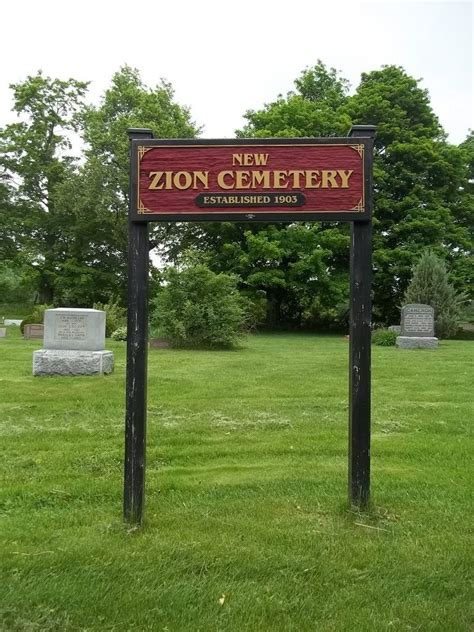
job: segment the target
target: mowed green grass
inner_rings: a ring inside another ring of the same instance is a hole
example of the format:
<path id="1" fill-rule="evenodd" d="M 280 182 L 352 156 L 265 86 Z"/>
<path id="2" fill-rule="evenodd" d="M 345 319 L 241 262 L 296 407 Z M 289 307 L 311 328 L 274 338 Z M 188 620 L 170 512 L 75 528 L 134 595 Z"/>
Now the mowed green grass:
<path id="1" fill-rule="evenodd" d="M 133 529 L 122 523 L 122 485 L 125 343 L 107 342 L 116 355 L 115 373 L 105 377 L 32 378 L 32 353 L 39 343 L 21 340 L 11 327 L 7 339 L 0 340 L 1 528 L 0 630 L 332 631 L 472 630 L 472 437 L 472 378 L 474 342 L 444 341 L 435 352 L 373 347 L 372 509 L 362 514 L 347 507 L 347 392 L 348 341 L 344 338 L 307 335 L 258 335 L 247 338 L 239 351 L 222 352 L 151 350 L 149 357 L 149 382 L 146 520 L 142 529 Z"/>

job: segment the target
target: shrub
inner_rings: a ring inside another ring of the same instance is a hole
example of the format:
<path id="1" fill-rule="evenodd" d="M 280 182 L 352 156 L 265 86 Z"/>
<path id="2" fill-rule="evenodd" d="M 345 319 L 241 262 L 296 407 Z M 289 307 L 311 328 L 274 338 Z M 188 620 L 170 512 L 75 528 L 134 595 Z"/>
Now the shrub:
<path id="1" fill-rule="evenodd" d="M 457 292 L 449 282 L 446 266 L 444 261 L 428 250 L 422 256 L 413 270 L 413 276 L 404 298 L 404 304 L 419 303 L 431 305 L 434 309 L 435 319 L 435 333 L 440 338 L 447 338 L 457 332 L 463 303 L 467 300 L 465 295 Z"/>
<path id="2" fill-rule="evenodd" d="M 43 304 L 39 305 L 36 305 L 33 309 L 32 313 L 28 315 L 25 319 L 23 319 L 20 325 L 20 329 L 22 334 L 24 333 L 24 326 L 27 324 L 42 324 L 44 321 L 44 314 L 47 309 L 51 309 L 55 306 L 52 305 Z"/>
<path id="3" fill-rule="evenodd" d="M 398 336 L 397 332 L 387 329 L 378 329 L 372 332 L 372 343 L 381 346 L 395 346 L 397 336 Z"/>
<path id="4" fill-rule="evenodd" d="M 127 328 L 126 326 L 122 326 L 118 328 L 111 334 L 111 339 L 118 341 L 126 341 L 127 337 Z"/>
<path id="5" fill-rule="evenodd" d="M 213 273 L 205 264 L 201 263 L 180 271 L 175 268 L 169 268 L 164 275 L 166 284 L 160 290 L 154 302 L 154 308 L 152 312 L 152 324 L 158 335 L 168 338 L 174 347 L 220 348 L 228 348 L 234 346 L 240 336 L 250 324 L 245 301 L 240 295 L 237 288 L 238 278 L 233 275 Z"/>
<path id="6" fill-rule="evenodd" d="M 126 325 L 126 309 L 120 306 L 117 302 L 110 301 L 107 303 L 94 303 L 92 308 L 106 312 L 106 337 L 110 337 L 116 330 Z"/>

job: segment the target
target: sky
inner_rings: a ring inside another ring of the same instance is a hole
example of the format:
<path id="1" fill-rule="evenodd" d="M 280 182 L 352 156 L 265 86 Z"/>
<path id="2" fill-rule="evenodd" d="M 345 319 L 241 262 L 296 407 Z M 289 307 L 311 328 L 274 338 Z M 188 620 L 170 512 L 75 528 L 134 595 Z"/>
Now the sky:
<path id="1" fill-rule="evenodd" d="M 0 40 L 0 127 L 15 120 L 9 84 L 23 81 L 40 69 L 51 78 L 90 80 L 89 101 L 98 104 L 114 73 L 126 64 L 138 69 L 145 83 L 152 87 L 164 79 L 172 83 L 178 103 L 189 106 L 194 121 L 203 128 L 203 138 L 231 138 L 245 123 L 243 116 L 248 109 L 257 109 L 292 89 L 294 81 L 306 67 L 314 65 L 318 59 L 340 71 L 355 91 L 362 73 L 378 69 L 385 64 L 400 65 L 429 91 L 433 108 L 452 143 L 462 142 L 474 124 L 473 63 L 473 2 L 446 1 L 423 1 L 261 0 L 218 1 L 214 0 L 83 0 L 74 4 L 63 0 L 16 0 L 2 3 L 2 36 Z"/>

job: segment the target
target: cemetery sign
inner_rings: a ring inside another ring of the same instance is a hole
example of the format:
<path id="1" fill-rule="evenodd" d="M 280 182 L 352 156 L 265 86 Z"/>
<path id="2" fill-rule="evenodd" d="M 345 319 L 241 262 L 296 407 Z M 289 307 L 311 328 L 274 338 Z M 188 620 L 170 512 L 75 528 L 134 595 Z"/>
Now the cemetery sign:
<path id="1" fill-rule="evenodd" d="M 330 219 L 335 220 L 368 219 L 369 214 L 365 186 L 367 139 L 346 137 L 329 139 L 213 140 L 168 140 L 142 139 L 132 141 L 132 197 L 131 220 L 136 221 L 187 221 L 225 220 L 244 221 L 261 220 L 270 221 Z"/>
<path id="2" fill-rule="evenodd" d="M 148 222 L 219 221 L 250 222 L 347 221 L 351 223 L 350 267 L 349 440 L 348 494 L 350 503 L 362 507 L 368 504 L 370 492 L 370 389 L 372 213 L 372 167 L 375 126 L 356 124 L 345 138 L 332 138 L 180 140 L 154 139 L 150 129 L 129 129 L 131 162 L 129 204 L 127 367 L 125 437 L 124 518 L 134 524 L 142 521 L 144 500 L 147 394 L 149 237 Z"/>

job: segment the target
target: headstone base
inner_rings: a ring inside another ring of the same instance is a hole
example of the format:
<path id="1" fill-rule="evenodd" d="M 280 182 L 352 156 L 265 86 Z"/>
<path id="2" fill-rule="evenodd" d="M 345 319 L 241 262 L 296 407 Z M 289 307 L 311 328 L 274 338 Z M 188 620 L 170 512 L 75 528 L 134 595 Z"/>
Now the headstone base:
<path id="1" fill-rule="evenodd" d="M 427 337 L 405 336 L 398 336 L 396 339 L 396 346 L 399 348 L 411 349 L 428 348 L 438 348 L 438 338 L 434 337 Z"/>
<path id="2" fill-rule="evenodd" d="M 65 350 L 55 350 L 41 349 L 33 352 L 33 376 L 40 376 L 69 375 L 94 375 L 112 373 L 114 365 L 114 354 L 110 351 L 87 351 Z"/>

